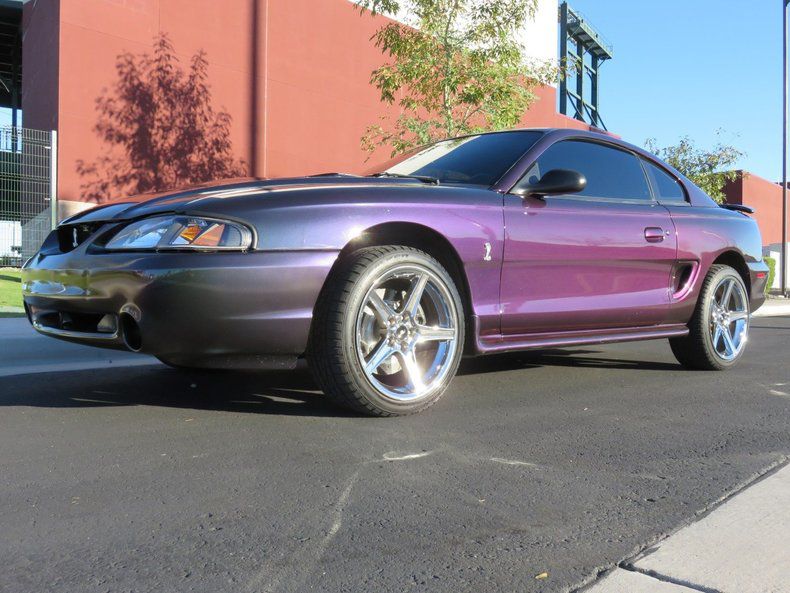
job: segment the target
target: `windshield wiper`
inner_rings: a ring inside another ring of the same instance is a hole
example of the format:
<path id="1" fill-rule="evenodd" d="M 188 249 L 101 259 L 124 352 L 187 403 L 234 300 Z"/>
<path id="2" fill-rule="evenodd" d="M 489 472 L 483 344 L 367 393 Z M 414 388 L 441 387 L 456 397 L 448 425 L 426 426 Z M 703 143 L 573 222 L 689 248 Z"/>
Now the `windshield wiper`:
<path id="1" fill-rule="evenodd" d="M 359 175 L 343 172 L 326 172 L 322 173 L 309 175 L 306 177 L 313 177 L 311 178 L 320 177 L 359 177 Z"/>
<path id="2" fill-rule="evenodd" d="M 384 172 L 382 172 L 371 175 L 371 177 L 381 178 L 380 177 L 394 178 L 415 179 L 427 184 L 438 185 L 440 183 L 439 179 L 431 176 L 415 175 L 404 174 Z"/>

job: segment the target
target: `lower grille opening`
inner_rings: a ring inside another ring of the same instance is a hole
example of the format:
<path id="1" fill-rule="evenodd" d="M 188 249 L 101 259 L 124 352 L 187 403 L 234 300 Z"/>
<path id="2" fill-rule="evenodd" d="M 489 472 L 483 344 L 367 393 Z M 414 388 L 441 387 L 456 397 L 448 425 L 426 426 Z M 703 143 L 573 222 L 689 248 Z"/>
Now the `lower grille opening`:
<path id="1" fill-rule="evenodd" d="M 32 321 L 43 327 L 48 328 L 84 333 L 114 334 L 117 330 L 117 319 L 115 315 L 99 313 L 82 313 L 62 311 L 46 310 L 30 307 L 28 311 Z"/>

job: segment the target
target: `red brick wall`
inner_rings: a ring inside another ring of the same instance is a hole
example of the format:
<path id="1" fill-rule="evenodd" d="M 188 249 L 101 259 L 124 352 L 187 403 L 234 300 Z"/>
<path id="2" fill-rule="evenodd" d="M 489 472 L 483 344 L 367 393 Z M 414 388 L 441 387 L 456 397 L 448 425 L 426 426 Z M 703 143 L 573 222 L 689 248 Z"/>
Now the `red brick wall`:
<path id="1" fill-rule="evenodd" d="M 377 122 L 381 114 L 397 111 L 380 103 L 377 91 L 369 85 L 370 73 L 385 60 L 369 39 L 385 19 L 361 14 L 346 0 L 63 0 L 39 0 L 26 16 L 23 108 L 26 126 L 59 129 L 59 196 L 61 200 L 81 200 L 80 179 L 75 166 L 80 158 L 90 163 L 107 149 L 94 132 L 97 115 L 94 102 L 104 89 L 114 84 L 116 56 L 127 51 L 135 53 L 150 51 L 154 36 L 167 32 L 184 67 L 200 48 L 207 52 L 214 107 L 226 109 L 232 117 L 231 138 L 236 154 L 248 162 L 251 174 L 268 177 L 327 171 L 360 171 L 367 156 L 360 148 L 360 139 L 367 125 Z M 524 117 L 524 125 L 584 128 L 588 126 L 555 113 L 555 88 L 539 88 L 540 99 Z M 372 160 L 383 160 L 386 150 Z M 32 40 L 45 38 L 43 45 Z"/>
<path id="2" fill-rule="evenodd" d="M 753 216 L 757 221 L 761 231 L 763 245 L 781 243 L 782 223 L 781 215 L 782 209 L 782 190 L 781 185 L 771 182 L 751 173 L 744 171 L 739 171 L 736 179 L 725 186 L 725 191 L 728 203 L 741 204 L 755 208 L 756 212 Z"/>

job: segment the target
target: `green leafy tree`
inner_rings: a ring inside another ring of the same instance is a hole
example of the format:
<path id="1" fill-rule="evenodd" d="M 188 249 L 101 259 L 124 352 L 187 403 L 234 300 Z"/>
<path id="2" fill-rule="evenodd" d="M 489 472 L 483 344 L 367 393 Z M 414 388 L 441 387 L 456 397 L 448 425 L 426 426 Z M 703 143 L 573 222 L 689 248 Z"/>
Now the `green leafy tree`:
<path id="1" fill-rule="evenodd" d="M 699 149 L 690 137 L 685 136 L 675 145 L 659 148 L 655 139 L 648 139 L 645 144 L 646 148 L 685 175 L 718 203 L 723 203 L 726 198 L 723 190 L 726 182 L 734 180 L 737 176 L 737 172 L 731 169 L 735 163 L 745 156 L 743 152 L 732 146 L 719 142 L 711 150 Z"/>
<path id="2" fill-rule="evenodd" d="M 534 86 L 556 78 L 556 67 L 552 64 L 526 61 L 518 37 L 526 23 L 534 17 L 537 0 L 356 0 L 361 9 L 375 14 L 406 15 L 406 23 L 390 22 L 378 30 L 373 37 L 376 45 L 391 60 L 371 73 L 371 83 L 379 89 L 382 102 L 400 107 L 401 114 L 392 120 L 385 117 L 378 124 L 370 126 L 362 140 L 365 149 L 371 152 L 383 144 L 391 147 L 393 156 L 413 147 L 449 137 L 482 131 L 502 129 L 515 126 L 535 99 Z"/>

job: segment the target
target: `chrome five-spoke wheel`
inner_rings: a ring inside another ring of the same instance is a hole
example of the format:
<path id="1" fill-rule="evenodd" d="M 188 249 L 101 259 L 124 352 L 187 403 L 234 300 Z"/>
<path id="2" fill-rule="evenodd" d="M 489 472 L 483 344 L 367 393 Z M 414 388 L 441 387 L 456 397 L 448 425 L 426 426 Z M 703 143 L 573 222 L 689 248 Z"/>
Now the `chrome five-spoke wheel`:
<path id="1" fill-rule="evenodd" d="M 425 267 L 412 265 L 394 267 L 375 280 L 368 291 L 358 312 L 356 324 L 356 351 L 367 378 L 375 389 L 385 396 L 400 401 L 407 401 L 423 397 L 444 382 L 458 346 L 458 331 L 455 306 L 448 288 L 442 280 Z"/>
<path id="2" fill-rule="evenodd" d="M 710 302 L 710 331 L 712 344 L 715 354 L 726 361 L 731 361 L 738 357 L 745 345 L 747 340 L 749 320 L 749 304 L 747 295 L 742 283 L 732 276 L 728 276 L 721 280 L 713 291 L 713 297 Z"/>
<path id="3" fill-rule="evenodd" d="M 749 293 L 743 278 L 731 265 L 713 264 L 703 280 L 694 313 L 688 324 L 689 332 L 687 336 L 669 339 L 673 353 L 679 362 L 688 368 L 706 370 L 722 370 L 733 367 L 745 350 L 748 335 L 750 311 Z"/>
<path id="4" fill-rule="evenodd" d="M 331 277 L 321 296 L 314 318 L 308 362 L 325 394 L 342 405 L 367 414 L 383 416 L 409 414 L 427 408 L 440 398 L 457 370 L 463 351 L 465 328 L 463 303 L 453 278 L 446 268 L 430 254 L 412 247 L 395 245 L 362 248 L 346 256 Z"/>

